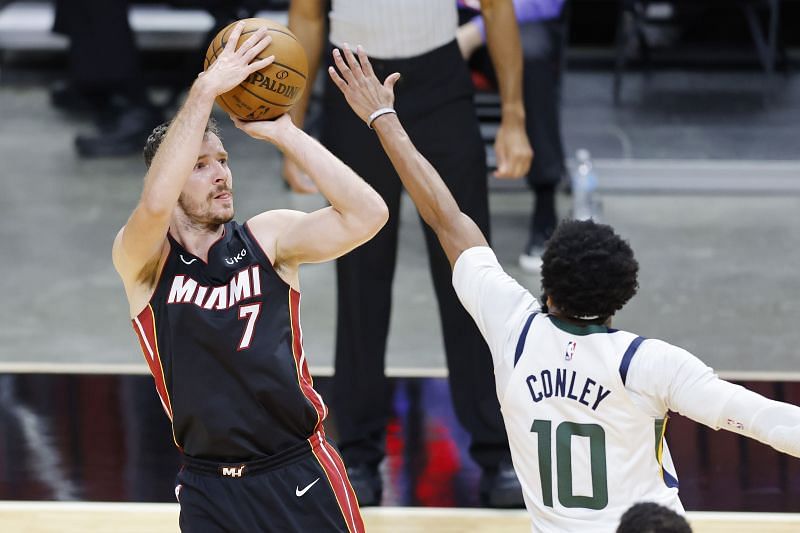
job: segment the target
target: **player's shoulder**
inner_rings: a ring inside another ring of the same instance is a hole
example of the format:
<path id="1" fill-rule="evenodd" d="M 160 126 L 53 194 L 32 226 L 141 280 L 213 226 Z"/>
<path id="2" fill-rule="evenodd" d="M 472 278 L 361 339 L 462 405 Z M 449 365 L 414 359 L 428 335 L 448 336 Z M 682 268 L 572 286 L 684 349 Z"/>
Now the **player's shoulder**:
<path id="1" fill-rule="evenodd" d="M 112 261 L 115 268 L 119 273 L 120 271 L 121 263 L 123 259 L 122 246 L 122 239 L 124 232 L 125 228 L 124 226 L 120 228 L 115 236 L 112 246 Z"/>
<path id="2" fill-rule="evenodd" d="M 654 338 L 644 338 L 637 350 L 634 359 L 637 365 L 647 368 L 654 369 L 658 369 L 665 372 L 669 369 L 676 369 L 688 361 L 696 359 L 692 354 L 685 349 L 660 339 Z"/>
<path id="3" fill-rule="evenodd" d="M 670 354 L 688 354 L 689 352 L 680 347 L 663 340 L 656 338 L 643 338 L 641 349 L 647 353 Z"/>
<path id="4" fill-rule="evenodd" d="M 169 240 L 165 237 L 160 248 L 156 253 L 143 264 L 133 261 L 126 252 L 122 242 L 126 228 L 124 225 L 117 233 L 112 244 L 112 263 L 118 273 L 126 285 L 130 284 L 141 283 L 147 286 L 148 288 L 152 286 L 163 263 L 170 249 Z"/>
<path id="5" fill-rule="evenodd" d="M 249 232 L 271 261 L 269 262 L 274 262 L 276 251 L 276 243 L 282 231 L 305 215 L 305 212 L 288 209 L 276 209 L 260 213 L 245 221 L 244 226 Z"/>
<path id="6" fill-rule="evenodd" d="M 497 258 L 493 250 L 487 246 L 475 246 L 466 249 L 459 255 L 453 265 L 453 278 L 455 283 L 463 282 L 480 272 L 485 273 L 494 272 L 498 275 L 504 271 Z"/>
<path id="7" fill-rule="evenodd" d="M 454 267 L 460 263 L 465 264 L 482 264 L 495 265 L 499 266 L 499 262 L 494 252 L 491 247 L 484 245 L 479 246 L 472 246 L 462 251 L 456 260 Z"/>
<path id="8" fill-rule="evenodd" d="M 277 233 L 282 229 L 306 215 L 304 212 L 290 209 L 275 209 L 260 213 L 247 220 L 244 224 L 257 238 Z"/>
<path id="9" fill-rule="evenodd" d="M 150 300 L 153 294 L 165 268 L 171 249 L 169 241 L 166 236 L 159 252 L 143 265 L 137 265 L 128 258 L 121 243 L 124 234 L 125 226 L 117 232 L 112 249 L 112 262 L 123 283 L 128 301 L 131 314 L 131 318 L 137 316 Z"/>

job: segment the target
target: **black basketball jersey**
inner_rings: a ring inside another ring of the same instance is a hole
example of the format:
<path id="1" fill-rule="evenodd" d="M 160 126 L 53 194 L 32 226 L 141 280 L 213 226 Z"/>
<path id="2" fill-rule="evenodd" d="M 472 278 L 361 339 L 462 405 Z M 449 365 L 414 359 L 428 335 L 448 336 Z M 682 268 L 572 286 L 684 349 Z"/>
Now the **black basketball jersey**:
<path id="1" fill-rule="evenodd" d="M 223 236 L 209 248 L 207 263 L 187 251 L 169 235 L 170 250 L 149 305 L 132 321 L 144 354 L 153 375 L 161 402 L 171 420 L 175 444 L 188 456 L 223 461 L 237 461 L 272 455 L 310 437 L 321 425 L 327 414 L 327 408 L 313 386 L 303 350 L 299 316 L 300 295 L 278 276 L 268 258 L 247 227 L 231 221 L 224 226 Z"/>

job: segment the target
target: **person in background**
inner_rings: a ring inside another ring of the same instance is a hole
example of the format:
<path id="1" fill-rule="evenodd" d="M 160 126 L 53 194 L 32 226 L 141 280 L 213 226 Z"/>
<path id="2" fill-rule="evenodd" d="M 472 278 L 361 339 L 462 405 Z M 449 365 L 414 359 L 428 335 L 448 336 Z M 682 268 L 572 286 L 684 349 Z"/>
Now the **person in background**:
<path id="1" fill-rule="evenodd" d="M 463 207 L 488 236 L 489 226 L 486 156 L 473 103 L 473 89 L 468 71 L 456 43 L 457 7 L 453 0 L 333 0 L 329 11 L 330 33 L 325 33 L 327 2 L 320 0 L 292 0 L 289 12 L 289 27 L 308 51 L 310 87 L 327 40 L 331 46 L 361 43 L 369 53 L 378 72 L 387 73 L 402 70 L 404 78 L 398 86 L 407 123 L 425 155 L 433 160 Z M 376 138 L 349 109 L 327 76 L 322 106 L 321 142 L 377 190 L 389 206 L 390 220 L 374 239 L 337 261 L 338 303 L 333 406 L 341 449 L 361 505 L 379 505 L 383 488 L 378 468 L 385 454 L 385 429 L 387 421 L 389 385 L 384 368 L 397 249 L 402 185 Z M 451 391 L 457 418 L 471 436 L 470 454 L 482 470 L 479 492 L 485 505 L 514 507 L 522 504 L 520 487 L 511 466 L 508 445 L 493 384 L 489 351 L 476 328 L 459 303 L 450 283 L 450 268 L 430 229 L 425 227 L 426 243 L 443 332 Z M 495 66 L 502 105 L 502 120 L 495 144 L 498 160 L 497 177 L 520 177 L 528 171 L 532 154 L 525 130 L 525 113 L 522 96 L 522 59 L 511 0 L 483 0 L 481 4 L 491 56 Z M 295 191 L 313 191 L 295 165 L 285 160 L 285 176 Z M 303 125 L 308 101 L 306 95 L 291 112 L 296 124 Z"/>
<path id="2" fill-rule="evenodd" d="M 78 155 L 86 158 L 129 155 L 138 153 L 151 130 L 163 120 L 162 114 L 150 100 L 144 82 L 139 53 L 128 19 L 128 0 L 57 0 L 55 4 L 55 16 L 54 31 L 65 34 L 69 38 L 68 61 L 68 82 L 50 92 L 53 106 L 65 111 L 89 113 L 97 125 L 97 134 L 78 135 L 74 142 Z"/>
<path id="3" fill-rule="evenodd" d="M 724 429 L 762 442 L 793 457 L 800 457 L 800 406 L 767 398 L 738 385 L 722 380 L 696 356 L 670 343 L 611 327 L 611 320 L 637 292 L 639 265 L 629 244 L 610 227 L 587 219 L 561 222 L 544 249 L 542 269 L 542 297 L 538 299 L 505 272 L 478 226 L 462 210 L 433 165 L 417 150 L 395 111 L 393 90 L 400 74 L 394 71 L 381 84 L 363 50 L 358 49 L 358 61 L 348 47 L 334 53 L 335 65 L 327 72 L 357 116 L 373 129 L 423 219 L 434 231 L 452 269 L 452 283 L 464 307 L 474 319 L 492 352 L 496 385 L 516 471 L 520 479 L 533 530 L 542 533 L 568 532 L 607 533 L 615 530 L 629 506 L 645 498 L 683 514 L 678 491 L 678 481 L 665 436 L 669 410 L 715 429 Z"/>
<path id="4" fill-rule="evenodd" d="M 536 155 L 526 178 L 534 194 L 534 203 L 529 224 L 528 239 L 519 258 L 520 267 L 527 272 L 537 272 L 541 265 L 541 256 L 545 243 L 557 225 L 556 188 L 566 174 L 560 122 L 560 92 L 566 27 L 564 17 L 564 0 L 514 0 L 514 9 L 518 23 L 523 56 L 524 86 L 523 90 L 526 113 L 526 132 Z M 491 79 L 495 76 L 486 49 L 485 19 L 479 14 L 475 14 L 480 3 L 475 0 L 459 0 L 458 4 L 470 18 L 457 31 L 458 44 L 463 56 L 470 61 L 471 66 Z"/>

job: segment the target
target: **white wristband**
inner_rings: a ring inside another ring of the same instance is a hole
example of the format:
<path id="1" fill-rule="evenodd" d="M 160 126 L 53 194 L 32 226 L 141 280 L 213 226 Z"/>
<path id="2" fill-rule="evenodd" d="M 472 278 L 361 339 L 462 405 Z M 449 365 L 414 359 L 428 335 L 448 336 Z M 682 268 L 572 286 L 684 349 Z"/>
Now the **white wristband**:
<path id="1" fill-rule="evenodd" d="M 369 117 L 367 124 L 370 129 L 374 129 L 372 127 L 373 122 L 379 117 L 386 114 L 392 113 L 396 114 L 395 108 L 387 107 L 383 107 L 373 112 Z"/>

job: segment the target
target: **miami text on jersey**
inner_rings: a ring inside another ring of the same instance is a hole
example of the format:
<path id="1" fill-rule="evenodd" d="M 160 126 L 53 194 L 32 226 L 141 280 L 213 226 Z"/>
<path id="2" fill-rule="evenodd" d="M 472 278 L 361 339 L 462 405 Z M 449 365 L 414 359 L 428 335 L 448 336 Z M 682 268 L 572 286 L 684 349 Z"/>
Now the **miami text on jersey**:
<path id="1" fill-rule="evenodd" d="M 554 396 L 567 398 L 577 401 L 595 411 L 599 405 L 611 392 L 591 378 L 579 379 L 575 371 L 562 368 L 557 368 L 554 373 L 547 369 L 542 370 L 538 375 L 529 375 L 526 380 L 533 401 L 537 402 Z M 593 390 L 596 385 L 597 389 Z"/>
<path id="2" fill-rule="evenodd" d="M 173 279 L 167 303 L 193 303 L 201 308 L 218 310 L 227 309 L 235 305 L 242 300 L 253 297 L 261 296 L 261 278 L 258 264 L 234 273 L 228 284 L 219 286 L 203 286 L 193 279 L 183 275 L 176 275 Z"/>

